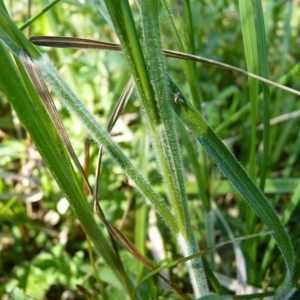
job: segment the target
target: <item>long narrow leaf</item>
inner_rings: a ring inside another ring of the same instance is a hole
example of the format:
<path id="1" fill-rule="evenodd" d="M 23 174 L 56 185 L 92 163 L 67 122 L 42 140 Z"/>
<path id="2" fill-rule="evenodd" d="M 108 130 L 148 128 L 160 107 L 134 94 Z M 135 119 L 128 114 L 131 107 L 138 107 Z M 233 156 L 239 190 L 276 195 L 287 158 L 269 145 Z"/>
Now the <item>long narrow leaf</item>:
<path id="1" fill-rule="evenodd" d="M 207 64 L 213 65 L 236 72 L 243 75 L 248 76 L 262 82 L 272 86 L 283 90 L 298 96 L 300 96 L 300 91 L 294 89 L 284 85 L 291 77 L 295 76 L 295 73 L 299 72 L 300 64 L 298 64 L 289 72 L 291 73 L 281 77 L 278 83 L 253 73 L 244 70 L 235 66 L 197 55 L 193 55 L 177 51 L 169 50 L 165 49 L 164 54 L 168 57 L 170 57 L 178 59 L 189 60 Z M 83 49 L 96 49 L 101 50 L 122 51 L 122 47 L 118 44 L 92 40 L 75 37 L 44 36 L 34 36 L 29 39 L 36 45 L 44 46 L 49 47 Z"/>
<path id="2" fill-rule="evenodd" d="M 0 41 L 0 63 L 2 70 L 0 73 L 0 88 L 10 102 L 13 106 L 20 120 L 30 134 L 43 159 L 68 199 L 70 199 L 70 204 L 84 229 L 88 234 L 107 263 L 115 272 L 119 279 L 130 292 L 131 289 L 128 278 L 124 275 L 119 266 L 111 248 L 95 220 L 91 209 L 85 197 L 79 184 L 63 143 L 37 93 L 21 64 L 16 56 L 17 66 L 14 62 L 8 48 Z"/>
<path id="3" fill-rule="evenodd" d="M 167 81 L 166 70 L 161 43 L 159 27 L 158 10 L 158 0 L 151 1 L 143 0 L 141 6 L 143 33 L 144 37 L 143 42 L 148 71 L 157 105 L 157 109 L 161 118 L 161 124 L 153 134 L 155 137 L 159 136 L 159 140 L 155 139 L 155 144 L 164 180 L 166 184 L 167 191 L 174 214 L 176 220 L 178 224 L 179 232 L 177 236 L 178 242 L 185 256 L 187 256 L 198 251 L 198 247 L 192 227 L 188 208 L 183 176 L 182 169 L 182 163 L 177 140 L 177 134 L 175 128 L 174 118 L 171 107 L 166 99 L 170 94 L 169 86 Z M 187 264 L 196 299 L 209 293 L 206 276 L 201 258 L 197 258 Z"/>
<path id="4" fill-rule="evenodd" d="M 238 161 L 217 136 L 202 116 L 183 96 L 172 80 L 171 82 L 173 93 L 177 93 L 179 99 L 173 99 L 177 101 L 172 101 L 172 107 L 179 117 L 192 132 L 207 152 L 232 183 L 238 190 L 271 232 L 285 260 L 288 269 L 287 280 L 290 286 L 295 269 L 295 258 L 293 248 L 290 239 L 285 230 L 274 209 L 268 200 L 249 176 L 245 170 Z"/>

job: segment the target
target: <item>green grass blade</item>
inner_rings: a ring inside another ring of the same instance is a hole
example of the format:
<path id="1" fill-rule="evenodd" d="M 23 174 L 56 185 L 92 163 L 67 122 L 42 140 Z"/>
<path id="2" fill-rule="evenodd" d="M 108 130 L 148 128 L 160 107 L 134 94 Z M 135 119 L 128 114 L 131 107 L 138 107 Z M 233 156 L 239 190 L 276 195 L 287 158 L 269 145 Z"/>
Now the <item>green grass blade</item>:
<path id="1" fill-rule="evenodd" d="M 163 202 L 159 196 L 153 189 L 149 182 L 147 182 L 137 169 L 132 164 L 115 142 L 114 143 L 109 134 L 101 127 L 99 125 L 93 116 L 88 112 L 84 106 L 76 97 L 60 77 L 48 58 L 45 56 L 41 56 L 31 43 L 27 40 L 27 41 L 34 50 L 35 55 L 38 59 L 34 60 L 34 66 L 45 80 L 47 82 L 62 101 L 65 106 L 70 110 L 71 114 L 75 114 L 78 118 L 82 120 L 85 127 L 95 141 L 100 145 L 104 146 L 129 177 L 135 182 L 137 187 L 145 197 L 151 201 L 162 216 L 165 221 L 174 232 L 178 231 L 176 223 L 168 207 Z M 18 38 L 8 32 L 5 37 L 5 41 L 12 50 L 19 54 L 25 44 L 22 40 L 26 41 L 25 37 L 17 27 L 15 28 Z M 129 288 L 128 280 L 124 280 L 124 282 Z M 118 272 L 122 268 L 119 264 Z M 9 18 L 7 15 L 7 21 L 9 24 Z"/>
<path id="2" fill-rule="evenodd" d="M 247 67 L 248 71 L 253 73 L 258 74 L 258 59 L 257 38 L 255 25 L 254 18 L 255 14 L 252 2 L 253 1 L 241 0 L 239 2 L 242 28 L 244 49 L 246 60 Z M 249 92 L 251 107 L 251 137 L 249 145 L 249 172 L 252 178 L 256 179 L 256 149 L 257 139 L 256 135 L 257 115 L 257 108 L 258 86 L 258 82 L 252 78 L 248 78 L 249 88 Z"/>
<path id="3" fill-rule="evenodd" d="M 54 0 L 47 5 L 38 13 L 25 22 L 20 28 L 20 30 L 24 30 L 45 13 L 49 10 L 55 5 L 62 0 Z"/>
<path id="4" fill-rule="evenodd" d="M 141 1 L 142 21 L 144 37 L 144 44 L 145 54 L 141 47 L 131 12 L 131 9 L 127 0 L 117 4 L 112 2 L 107 1 L 106 4 L 121 43 L 122 49 L 125 54 L 146 112 L 149 120 L 149 124 L 153 135 L 158 159 L 162 175 L 167 187 L 168 198 L 174 212 L 176 222 L 178 225 L 178 237 L 185 255 L 198 250 L 191 228 L 188 214 L 186 197 L 183 180 L 181 162 L 171 108 L 168 103 L 163 102 L 170 94 L 166 78 L 166 73 L 163 60 L 163 52 L 160 39 L 158 17 L 158 3 L 155 1 Z M 197 296 L 207 293 L 207 287 L 202 265 L 201 260 L 192 262 L 193 267 L 191 274 L 193 283 L 196 288 L 195 292 Z"/>
<path id="5" fill-rule="evenodd" d="M 99 145 L 103 145 L 123 169 L 128 176 L 135 182 L 138 188 L 144 196 L 150 200 L 159 211 L 167 223 L 174 232 L 177 232 L 177 226 L 173 219 L 173 217 L 168 208 L 163 204 L 162 200 L 140 173 L 132 164 L 115 142 L 111 138 L 107 132 L 101 127 L 99 125 L 95 119 L 87 110 L 61 78 L 46 55 L 42 56 L 15 25 L 10 19 L 4 8 L 0 8 L 0 16 L 4 16 L 0 20 L 0 35 L 3 40 L 15 54 L 19 55 L 24 48 L 28 53 L 37 59 L 36 63 L 40 73 L 44 76 L 45 81 L 50 85 L 66 107 L 70 110 L 71 114 L 75 114 L 83 123 L 92 137 Z M 157 114 L 153 117 L 153 121 L 157 120 L 158 116 Z M 7 32 L 5 28 L 12 29 Z"/>
<path id="6" fill-rule="evenodd" d="M 50 170 L 60 187 L 67 197 L 74 212 L 85 230 L 108 265 L 115 271 L 116 275 L 130 293 L 131 287 L 129 280 L 118 265 L 114 256 L 112 248 L 103 234 L 95 220 L 90 206 L 87 201 L 84 195 L 77 179 L 75 173 L 64 145 L 39 97 L 17 57 L 16 58 L 17 66 L 14 62 L 8 48 L 0 41 L 0 62 L 2 70 L 0 73 L 0 88 L 14 108 L 20 120 L 30 134 L 44 161 Z"/>
<path id="7" fill-rule="evenodd" d="M 37 58 L 41 55 L 39 53 L 32 44 L 19 29 L 13 21 L 10 18 L 6 10 L 2 0 L 0 0 L 2 5 L 0 7 L 0 39 L 4 41 L 5 43 L 9 45 L 9 48 L 13 50 L 15 54 L 19 54 L 20 52 L 24 50 L 33 58 Z"/>
<path id="8" fill-rule="evenodd" d="M 147 181 L 140 173 L 138 169 L 134 166 L 118 145 L 114 142 L 106 130 L 100 126 L 93 116 L 84 106 L 76 96 L 64 82 L 59 75 L 48 58 L 45 56 L 40 60 L 36 62 L 38 67 L 45 80 L 53 89 L 65 107 L 82 122 L 83 125 L 94 141 L 105 148 L 111 155 L 114 160 L 119 164 L 126 174 L 128 176 L 134 181 L 137 187 L 144 197 L 150 200 L 162 216 L 171 229 L 177 232 L 177 226 L 170 211 L 164 204 L 162 200 Z"/>
<path id="9" fill-rule="evenodd" d="M 267 78 L 269 77 L 268 56 L 267 44 L 265 31 L 264 18 L 263 12 L 262 5 L 260 0 L 255 0 L 254 5 L 254 14 L 256 30 L 257 37 L 258 53 L 258 61 L 259 75 L 263 77 Z M 261 163 L 260 180 L 260 188 L 264 191 L 265 182 L 267 177 L 269 157 L 270 123 L 270 114 L 269 110 L 270 92 L 269 86 L 264 84 L 262 93 L 263 97 L 263 122 L 264 126 L 263 137 L 263 151 Z"/>
<path id="10" fill-rule="evenodd" d="M 149 77 L 145 60 L 142 49 L 135 27 L 128 2 L 123 0 L 119 3 L 115 3 L 108 1 L 106 1 L 107 8 L 114 23 L 114 25 L 121 43 L 123 51 L 131 70 L 132 75 L 135 80 L 136 86 L 143 101 L 151 126 L 155 127 L 160 124 L 160 118 L 156 108 L 155 99 Z"/>
<path id="11" fill-rule="evenodd" d="M 299 206 L 300 192 L 300 181 L 298 180 L 297 179 L 298 184 L 297 185 L 295 181 L 294 193 L 293 193 L 289 202 L 284 212 L 282 220 L 283 224 L 287 224 L 290 219 L 290 218 L 295 211 L 298 206 Z M 273 250 L 275 246 L 274 240 L 271 240 L 268 245 L 267 250 L 264 256 L 261 267 L 264 271 L 267 267 Z"/>
<path id="12" fill-rule="evenodd" d="M 136 213 L 135 220 L 136 224 L 135 231 L 135 243 L 140 252 L 145 256 L 146 251 L 145 242 L 147 235 L 148 224 L 147 220 L 149 211 L 148 207 L 144 205 L 142 199 L 138 199 L 138 204 L 136 207 Z M 147 154 L 150 148 L 150 142 L 148 136 L 145 135 L 141 137 L 139 148 L 139 168 L 143 174 L 147 174 L 147 165 L 148 163 Z M 140 281 L 146 268 L 139 263 L 137 263 L 138 274 L 137 276 Z"/>
<path id="13" fill-rule="evenodd" d="M 160 36 L 158 14 L 159 16 L 158 5 L 158 1 L 149 1 L 145 0 L 141 2 L 143 34 L 144 37 L 143 42 L 148 70 L 149 75 L 153 89 L 158 111 L 161 118 L 161 124 L 157 130 L 159 134 L 159 140 L 156 140 L 156 146 L 159 160 L 162 172 L 175 218 L 178 224 L 179 230 L 178 240 L 184 255 L 187 256 L 198 251 L 198 248 L 193 231 L 189 214 L 182 170 L 182 163 L 177 140 L 173 114 L 171 107 L 166 100 L 170 94 L 169 87 L 167 83 L 166 70 Z M 190 276 L 194 291 L 195 297 L 200 297 L 208 293 L 208 287 L 202 261 L 199 257 L 188 264 Z"/>
<path id="14" fill-rule="evenodd" d="M 259 75 L 260 65 L 262 58 L 258 51 L 258 43 L 262 43 L 262 48 L 266 47 L 262 32 L 263 31 L 262 24 L 263 23 L 261 13 L 258 9 L 257 2 L 253 1 L 241 0 L 239 2 L 240 13 L 242 29 L 244 50 L 246 60 L 247 70 Z M 249 174 L 256 182 L 257 174 L 257 132 L 256 128 L 257 124 L 258 106 L 258 97 L 259 93 L 258 88 L 258 82 L 249 77 L 248 78 L 249 87 L 250 107 L 251 131 L 249 145 Z M 253 243 L 247 247 L 247 254 L 251 261 L 256 261 L 257 253 L 257 246 Z M 256 222 L 256 217 L 251 211 L 247 216 L 246 222 L 247 226 L 247 230 L 251 230 Z M 256 275 L 254 268 L 249 268 L 249 276 L 250 280 L 254 279 Z M 268 121 L 264 121 L 267 125 L 267 131 L 268 133 L 269 126 Z M 263 161 L 265 162 L 266 157 L 263 153 Z M 264 145 L 268 146 L 268 141 L 265 141 Z M 266 167 L 263 171 L 265 177 L 266 173 Z M 264 183 L 265 178 L 262 177 L 262 183 Z M 256 30 L 260 26 L 259 32 Z M 265 148 L 264 151 L 269 152 Z M 259 20 L 259 25 L 257 21 L 257 20 Z M 266 65 L 267 61 L 264 62 Z"/>
<path id="15" fill-rule="evenodd" d="M 172 101 L 172 107 L 179 117 L 189 128 L 207 152 L 232 183 L 236 187 L 266 226 L 270 230 L 285 260 L 288 270 L 287 281 L 291 280 L 294 274 L 294 254 L 290 239 L 285 230 L 284 226 L 280 221 L 274 209 L 261 191 L 253 181 L 238 161 L 216 135 L 199 112 L 181 95 L 178 101 Z M 174 93 L 179 91 L 178 87 L 172 82 L 171 82 Z"/>
<path id="16" fill-rule="evenodd" d="M 210 198 L 209 191 L 208 170 L 206 153 L 202 148 L 198 149 L 194 149 L 193 147 L 189 147 L 189 151 L 191 159 L 200 153 L 199 157 L 197 159 L 193 159 L 192 167 L 196 175 L 199 191 L 200 197 L 203 202 L 205 208 L 207 212 L 210 210 Z M 170 28 L 174 38 L 176 41 L 177 46 L 181 52 L 185 52 L 195 54 L 195 44 L 192 15 L 190 1 L 185 1 L 185 5 L 184 5 L 187 22 L 188 41 L 186 43 L 188 46 L 185 48 L 178 31 L 175 25 L 175 22 L 173 17 L 169 6 L 167 0 L 165 0 L 161 3 L 163 3 L 164 11 Z M 198 70 L 195 61 L 188 61 L 183 59 L 182 63 L 184 71 L 186 75 L 194 105 L 201 111 L 201 99 L 199 89 L 197 84 Z M 185 28 L 182 28 L 182 33 L 186 32 Z M 185 142 L 185 146 L 189 145 Z"/>

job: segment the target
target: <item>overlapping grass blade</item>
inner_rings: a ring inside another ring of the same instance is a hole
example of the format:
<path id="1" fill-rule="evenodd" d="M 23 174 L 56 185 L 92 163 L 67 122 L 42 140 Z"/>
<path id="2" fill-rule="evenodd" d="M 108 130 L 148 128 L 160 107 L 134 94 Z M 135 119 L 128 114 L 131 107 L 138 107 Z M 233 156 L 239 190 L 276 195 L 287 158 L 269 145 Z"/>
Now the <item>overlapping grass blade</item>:
<path id="1" fill-rule="evenodd" d="M 131 285 L 129 280 L 122 268 L 117 262 L 113 250 L 94 219 L 92 211 L 83 193 L 78 181 L 64 145 L 36 91 L 17 57 L 15 57 L 16 65 L 6 45 L 0 40 L 0 61 L 3 72 L 0 72 L 0 87 L 2 91 L 13 106 L 20 120 L 30 134 L 35 144 L 48 167 L 62 190 L 70 201 L 70 204 L 83 227 L 107 263 L 115 272 L 117 277 L 130 294 L 131 289 Z"/>
<path id="2" fill-rule="evenodd" d="M 193 55 L 181 52 L 170 50 L 165 49 L 164 53 L 167 57 L 185 60 L 189 60 L 201 63 L 209 64 L 215 66 L 233 71 L 243 75 L 248 76 L 257 80 L 261 82 L 272 86 L 272 88 L 277 88 L 295 95 L 300 96 L 300 91 L 289 87 L 284 84 L 298 73 L 300 69 L 300 64 L 296 64 L 290 71 L 290 72 L 280 78 L 278 83 L 253 73 L 249 72 L 237 67 L 228 64 L 204 57 L 197 55 Z M 83 49 L 96 49 L 101 50 L 122 51 L 121 46 L 118 44 L 99 41 L 94 40 L 75 37 L 46 36 L 45 36 L 34 36 L 29 39 L 36 45 L 39 45 L 49 47 Z M 248 110 L 250 108 L 245 108 Z"/>
<path id="3" fill-rule="evenodd" d="M 158 155 L 161 166 L 164 181 L 166 182 L 166 187 L 169 193 L 169 200 L 173 209 L 175 218 L 179 226 L 178 242 L 185 257 L 198 251 L 197 242 L 191 225 L 190 214 L 188 210 L 187 199 L 182 171 L 182 162 L 179 150 L 173 115 L 171 107 L 166 100 L 170 96 L 170 92 L 166 74 L 166 70 L 160 36 L 159 21 L 158 1 L 148 1 L 146 0 L 141 2 L 141 8 L 143 32 L 144 37 L 143 42 L 145 56 L 149 75 L 153 89 L 157 106 L 161 120 L 160 128 L 157 128 L 159 132 L 159 139 L 156 143 L 156 147 L 158 151 Z M 188 263 L 189 272 L 194 291 L 195 297 L 203 296 L 209 293 L 203 264 L 201 258 L 197 258 Z"/>
<path id="4" fill-rule="evenodd" d="M 171 108 L 168 102 L 166 103 L 166 97 L 171 97 L 168 87 L 166 73 L 163 61 L 163 52 L 161 48 L 158 19 L 158 5 L 157 1 L 153 1 L 149 2 L 145 1 L 141 2 L 142 22 L 144 36 L 143 45 L 143 49 L 140 43 L 132 16 L 130 7 L 128 2 L 124 1 L 117 3 L 106 1 L 107 8 L 121 43 L 122 48 L 130 68 L 146 112 L 148 117 L 149 126 L 153 135 L 158 161 L 162 175 L 167 188 L 168 198 L 175 216 L 176 223 L 178 224 L 178 231 L 176 232 L 185 256 L 197 251 L 197 247 L 191 228 L 189 217 L 181 167 L 181 162 L 177 144 L 176 135 Z M 193 261 L 191 265 L 190 272 L 194 289 L 196 296 L 205 295 L 208 291 L 201 261 Z"/>
<path id="5" fill-rule="evenodd" d="M 135 168 L 117 145 L 112 140 L 107 133 L 100 127 L 92 116 L 63 82 L 50 62 L 46 57 L 41 55 L 23 35 L 21 31 L 12 23 L 13 31 L 5 31 L 5 26 L 9 24 L 10 20 L 5 11 L 1 10 L 0 12 L 4 18 L 1 21 L 1 30 L 5 39 L 2 43 L 3 49 L 7 50 L 4 45 L 7 44 L 16 55 L 21 55 L 23 46 L 28 53 L 32 53 L 36 60 L 31 62 L 39 75 L 43 76 L 52 86 L 55 92 L 59 94 L 70 111 L 80 118 L 94 139 L 100 145 L 104 145 L 114 158 L 124 169 L 127 175 L 131 177 L 145 197 L 156 203 L 157 208 L 161 207 L 160 211 L 169 222 L 169 226 L 176 232 L 177 227 L 167 207 L 163 205 L 161 199 L 154 191 L 149 183 L 140 175 L 139 171 Z M 96 232 L 100 230 L 98 226 L 92 233 L 92 225 L 96 226 L 96 222 L 89 226 L 89 222 L 95 222 L 91 215 L 86 218 L 87 212 L 82 210 L 78 203 L 85 203 L 84 207 L 91 214 L 91 210 L 82 192 L 78 192 L 75 187 L 72 191 L 73 193 L 69 193 L 69 185 L 75 185 L 70 178 L 70 183 L 66 182 L 66 173 L 75 171 L 69 167 L 62 166 L 65 172 L 65 177 L 61 178 L 61 174 L 55 168 L 51 170 L 70 201 L 72 206 L 81 223 L 86 222 L 83 226 L 87 231 L 91 238 L 110 265 L 116 272 L 120 280 L 130 294 L 131 285 L 121 266 L 116 258 L 112 258 L 106 253 L 113 253 L 112 249 L 107 246 L 107 242 L 102 242 L 101 237 L 95 240 Z M 65 152 L 66 157 L 57 155 L 47 156 L 47 152 L 42 153 L 46 163 L 52 166 L 59 165 L 58 161 L 69 162 Z M 26 120 L 22 114 L 22 110 L 19 110 L 21 121 L 25 121 L 25 127 L 30 120 L 32 114 L 24 111 Z M 17 89 L 5 84 L 2 77 L 2 88 L 7 93 L 17 91 Z M 48 149 L 65 149 L 59 137 L 53 137 L 54 142 L 60 141 L 60 145 L 52 147 L 48 145 Z M 38 146 L 43 152 L 44 139 L 39 139 L 38 135 L 34 139 Z M 23 97 L 14 97 L 12 94 L 8 95 L 9 100 L 14 99 L 24 99 L 29 96 L 25 92 Z M 44 114 L 40 114 L 41 119 L 36 124 L 40 123 L 44 125 L 42 115 Z M 28 77 L 26 83 L 34 90 Z M 36 92 L 36 102 L 40 100 Z M 80 214 L 85 214 L 84 218 L 80 218 Z M 27 75 L 23 71 L 24 79 Z M 19 68 L 23 68 L 19 62 Z M 12 104 L 19 104 L 19 101 Z M 40 107 L 44 107 L 40 102 Z M 17 78 L 16 83 L 17 84 L 19 78 Z M 74 193 L 77 195 L 74 199 Z M 106 252 L 102 253 L 105 248 Z M 48 129 L 51 130 L 51 125 Z M 31 134 L 31 127 L 29 131 Z M 79 187 L 77 182 L 77 189 Z M 2 57 L 6 58 L 7 55 Z M 56 157 L 55 161 L 52 160 Z"/>
<path id="6" fill-rule="evenodd" d="M 90 135 L 99 145 L 103 145 L 106 149 L 123 169 L 128 176 L 136 183 L 137 187 L 145 197 L 151 201 L 163 216 L 165 220 L 172 229 L 177 233 L 177 226 L 168 208 L 163 203 L 161 198 L 155 192 L 151 186 L 140 173 L 138 170 L 125 155 L 117 144 L 113 141 L 109 135 L 98 123 L 89 111 L 84 106 L 66 84 L 65 84 L 47 56 L 42 56 L 26 38 L 20 30 L 12 22 L 13 33 L 7 32 L 4 30 L 6 24 L 9 24 L 9 17 L 5 12 L 3 15 L 4 19 L 0 19 L 0 31 L 5 42 L 18 56 L 21 52 L 23 47 L 29 54 L 33 53 L 36 59 L 35 62 L 40 72 L 47 84 L 51 86 L 62 102 L 71 113 L 80 119 Z"/>
<path id="7" fill-rule="evenodd" d="M 210 212 L 210 199 L 209 190 L 208 169 L 206 153 L 201 147 L 195 147 L 186 139 L 184 144 L 188 149 L 192 167 L 196 176 L 196 180 L 197 182 L 199 195 L 203 203 L 206 212 Z M 193 28 L 193 22 L 190 1 L 185 1 L 185 11 L 188 29 L 187 31 L 188 39 L 186 48 L 185 48 L 175 24 L 175 22 L 167 0 L 162 1 L 165 15 L 170 28 L 177 45 L 182 55 L 185 53 L 195 54 L 195 42 Z M 178 55 L 178 58 L 182 58 L 182 63 L 187 79 L 191 93 L 193 103 L 201 112 L 201 99 L 197 81 L 195 80 L 198 76 L 198 70 L 196 64 L 196 60 L 189 61 Z M 184 128 L 180 126 L 180 136 L 187 136 Z M 170 53 L 165 49 L 165 56 L 171 56 L 175 53 Z M 185 28 L 182 28 L 181 31 L 184 37 Z M 207 237 L 212 237 L 212 235 L 207 231 Z M 208 231 L 211 226 L 207 226 Z M 203 217 L 207 218 L 206 213 Z M 207 241 L 210 245 L 210 240 Z M 183 23 L 181 27 L 184 27 Z"/>
<path id="8" fill-rule="evenodd" d="M 255 74 L 259 74 L 259 59 L 260 55 L 258 53 L 258 42 L 266 42 L 258 39 L 256 27 L 257 23 L 255 19 L 260 19 L 260 16 L 255 8 L 254 1 L 240 0 L 239 3 L 241 23 L 242 29 L 244 50 L 247 68 L 247 70 Z M 257 81 L 252 78 L 248 77 L 250 105 L 250 119 L 251 129 L 249 145 L 249 164 L 248 162 L 250 176 L 256 181 L 258 171 L 257 170 L 257 130 L 256 130 L 258 118 L 258 106 L 259 86 Z M 247 254 L 251 263 L 251 261 L 256 261 L 257 253 L 257 246 L 253 243 L 247 247 Z M 247 229 L 248 231 L 253 229 L 257 219 L 251 210 L 247 215 L 246 221 Z M 249 268 L 249 275 L 251 281 L 256 275 L 254 268 Z M 267 149 L 263 150 L 267 152 Z"/>
<path id="9" fill-rule="evenodd" d="M 249 176 L 245 170 L 238 161 L 217 136 L 207 123 L 200 113 L 180 94 L 180 101 L 172 101 L 172 107 L 179 117 L 192 132 L 207 152 L 232 183 L 238 190 L 271 232 L 285 260 L 288 270 L 286 284 L 282 291 L 283 295 L 291 287 L 295 269 L 295 258 L 293 248 L 289 237 L 286 232 L 284 227 L 270 203 L 258 187 Z M 180 92 L 179 88 L 171 81 L 173 93 Z"/>
<path id="10" fill-rule="evenodd" d="M 263 12 L 262 5 L 260 0 L 256 0 L 253 2 L 254 12 L 253 17 L 255 21 L 255 27 L 257 39 L 256 43 L 258 50 L 258 63 L 259 75 L 268 79 L 269 75 L 268 59 L 267 48 L 267 44 L 265 31 L 264 18 Z M 267 176 L 267 172 L 269 163 L 269 158 L 270 120 L 269 103 L 270 99 L 270 93 L 268 85 L 263 85 L 263 90 L 262 94 L 263 98 L 263 122 L 264 126 L 263 137 L 263 151 L 261 163 L 260 180 L 260 189 L 264 190 L 265 183 Z"/>

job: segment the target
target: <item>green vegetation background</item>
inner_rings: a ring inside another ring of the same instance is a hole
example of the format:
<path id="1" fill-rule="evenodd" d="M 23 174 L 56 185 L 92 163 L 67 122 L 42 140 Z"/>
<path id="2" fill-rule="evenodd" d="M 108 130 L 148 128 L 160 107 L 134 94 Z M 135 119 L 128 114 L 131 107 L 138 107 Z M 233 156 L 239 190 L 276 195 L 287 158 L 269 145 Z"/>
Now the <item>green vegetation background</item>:
<path id="1" fill-rule="evenodd" d="M 124 296 L 124 288 L 98 253 L 92 254 L 93 248 L 55 181 L 45 166 L 31 140 L 18 120 L 9 103 L 0 90 L 0 294 L 3 299 L 84 299 L 88 298 L 119 299 Z M 257 182 L 265 171 L 261 168 L 263 141 L 263 119 L 266 109 L 260 99 L 256 109 L 257 141 L 253 144 L 250 102 L 252 81 L 239 73 L 208 64 L 191 64 L 193 78 L 187 78 L 183 64 L 178 60 L 168 58 L 166 62 L 169 73 L 187 97 L 201 99 L 201 111 L 212 128 Z M 233 238 L 267 231 L 263 224 L 255 218 L 250 208 L 211 160 L 205 156 L 198 166 L 205 168 L 206 179 L 209 184 L 209 205 L 203 202 L 190 152 L 194 139 L 189 133 L 179 137 L 180 152 L 184 167 L 184 176 L 191 220 L 200 249 L 206 249 Z M 269 110 L 271 123 L 265 193 L 286 227 L 292 241 L 295 253 L 299 253 L 299 238 L 300 228 L 298 220 L 300 191 L 299 174 L 300 130 L 300 97 L 279 89 L 271 88 Z M 170 1 L 171 11 L 187 52 L 232 65 L 246 70 L 247 66 L 239 6 L 237 1 Z M 117 52 L 79 49 L 61 49 L 40 47 L 41 51 L 47 53 L 63 78 L 101 125 L 106 126 L 131 74 L 122 54 Z M 216 278 L 225 286 L 219 293 L 235 293 L 241 288 L 248 289 L 248 294 L 271 292 L 283 282 L 286 269 L 284 260 L 269 236 L 264 235 L 238 243 L 238 250 L 230 244 L 210 251 L 205 255 L 209 268 L 217 273 Z M 151 239 L 149 217 L 150 209 L 120 168 L 105 152 L 101 169 L 99 199 L 106 218 L 134 243 L 145 243 L 138 248 L 155 266 L 155 243 Z M 296 1 L 263 1 L 268 58 L 269 79 L 278 82 L 300 91 L 299 68 L 300 4 Z M 118 43 L 118 39 L 112 28 L 94 7 L 84 1 L 60 1 L 23 31 L 26 36 L 69 36 Z M 138 93 L 134 91 L 112 132 L 112 136 L 132 162 L 140 168 L 157 192 L 165 198 L 166 192 L 161 180 L 144 109 Z M 94 186 L 98 149 L 76 118 L 71 116 L 55 97 L 60 114 L 78 158 L 84 164 L 86 144 L 90 141 L 88 177 Z M 174 291 L 163 289 L 155 276 L 140 284 L 140 280 L 148 273 L 120 246 L 120 255 L 126 271 L 144 299 L 157 299 L 161 297 L 176 297 Z M 156 225 L 163 243 L 168 262 L 178 259 L 182 254 L 175 237 L 171 236 L 163 221 L 158 218 Z M 170 281 L 187 293 L 193 294 L 188 274 L 184 263 L 167 269 Z M 28 5 L 20 1 L 7 1 L 7 7 L 13 21 L 20 27 L 28 18 Z M 159 16 L 163 48 L 176 51 L 179 47 L 163 12 Z M 245 262 L 247 282 L 231 291 L 229 286 L 237 276 L 237 271 Z M 32 1 L 30 9 L 33 16 L 47 5 L 48 1 Z M 137 6 L 133 4 L 132 10 L 137 24 L 141 21 Z M 263 92 L 264 84 L 257 85 L 257 96 Z M 178 121 L 177 132 L 183 132 L 183 126 Z M 200 101 L 194 103 L 200 111 Z"/>

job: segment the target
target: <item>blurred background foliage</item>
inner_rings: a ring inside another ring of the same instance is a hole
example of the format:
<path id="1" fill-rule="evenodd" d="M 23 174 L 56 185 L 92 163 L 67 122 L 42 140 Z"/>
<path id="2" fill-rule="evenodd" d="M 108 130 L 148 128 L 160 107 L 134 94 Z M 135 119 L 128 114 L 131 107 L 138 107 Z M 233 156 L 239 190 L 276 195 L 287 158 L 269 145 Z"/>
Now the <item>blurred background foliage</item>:
<path id="1" fill-rule="evenodd" d="M 76 285 L 80 285 L 94 297 L 98 297 L 97 281 L 90 261 L 85 234 L 71 212 L 57 185 L 43 164 L 38 153 L 5 98 L 0 95 L 0 287 L 0 295 L 5 299 L 84 299 L 89 296 Z M 107 125 L 113 109 L 122 92 L 129 77 L 129 73 L 121 53 L 105 51 L 42 48 L 51 58 L 65 80 L 103 126 Z M 201 64 L 196 68 L 195 79 L 203 104 L 203 112 L 207 120 L 243 164 L 247 167 L 249 152 L 250 116 L 246 107 L 249 101 L 246 77 L 231 71 L 208 65 Z M 300 103 L 296 96 L 273 88 L 271 95 L 271 119 L 276 117 L 278 122 L 272 126 L 269 163 L 269 173 L 266 191 L 272 203 L 281 216 L 299 183 L 300 123 L 299 119 Z M 232 0 L 204 1 L 191 0 L 194 24 L 195 54 L 246 69 L 243 47 L 238 4 Z M 264 6 L 269 59 L 270 79 L 277 81 L 292 70 L 295 72 L 283 83 L 300 91 L 299 73 L 296 68 L 300 58 L 300 1 L 262 1 Z M 73 36 L 111 42 L 118 42 L 116 35 L 98 12 L 84 1 L 65 0 L 58 3 L 32 24 L 25 32 L 28 37 L 39 35 Z M 134 238 L 135 222 L 137 207 L 144 205 L 119 167 L 114 164 L 109 156 L 104 155 L 101 174 L 100 193 L 101 204 L 109 221 L 119 227 L 130 239 Z M 160 192 L 160 181 L 144 118 L 137 92 L 132 94 L 129 102 L 113 130 L 112 135 L 129 157 L 138 165 L 142 149 L 148 146 L 146 174 Z M 215 201 L 235 236 L 247 235 L 244 221 L 249 208 L 240 202 L 232 187 L 224 180 L 219 170 L 210 162 L 211 198 Z M 282 279 L 284 264 L 276 249 L 271 252 L 267 269 L 260 268 L 260 261 L 269 242 L 269 238 L 259 238 L 256 242 L 258 257 L 257 261 L 248 261 L 254 276 L 249 276 L 249 283 L 258 287 L 276 286 Z M 187 149 L 182 147 L 182 155 L 193 223 L 197 237 L 202 243 L 201 248 L 206 248 L 204 220 Z M 88 136 L 77 121 L 57 102 L 58 108 L 77 155 L 83 164 Z M 38 12 L 49 2 L 45 0 L 20 1 L 6 0 L 12 18 L 20 27 L 30 16 Z M 218 272 L 234 278 L 236 262 L 230 245 L 215 251 L 214 268 Z M 96 257 L 98 270 L 102 279 L 109 284 L 108 293 L 112 299 L 121 299 L 122 287 L 116 285 L 110 270 Z M 185 94 L 189 95 L 190 91 L 178 60 L 167 59 L 168 70 L 174 77 Z M 287 226 L 296 250 L 299 250 L 300 225 L 298 221 L 299 205 L 297 204 Z M 190 291 L 186 269 L 180 265 L 170 271 L 171 280 L 185 290 Z M 158 221 L 167 255 L 174 258 L 180 254 L 175 242 L 168 234 L 168 230 Z M 176 50 L 176 46 L 167 23 L 161 15 L 161 29 L 164 48 Z M 178 26 L 184 29 L 184 1 L 171 0 L 171 7 Z M 89 154 L 89 180 L 93 185 L 98 149 L 92 142 Z M 220 220 L 212 213 L 212 218 L 216 218 L 214 239 L 216 243 L 229 239 L 228 234 Z M 129 270 L 136 267 L 126 253 L 121 252 L 122 257 Z M 152 245 L 148 239 L 147 256 L 153 258 Z M 253 232 L 260 232 L 263 226 L 259 222 Z M 150 292 L 153 285 L 144 285 Z M 258 147 L 257 163 L 260 159 Z"/>

